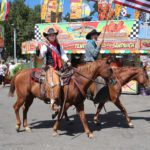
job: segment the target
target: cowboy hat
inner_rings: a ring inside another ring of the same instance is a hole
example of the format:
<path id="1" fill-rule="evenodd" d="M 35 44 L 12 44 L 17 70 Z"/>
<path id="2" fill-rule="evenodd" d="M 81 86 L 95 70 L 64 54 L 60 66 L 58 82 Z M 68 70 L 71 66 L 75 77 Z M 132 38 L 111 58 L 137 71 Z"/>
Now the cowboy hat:
<path id="1" fill-rule="evenodd" d="M 86 39 L 91 39 L 91 36 L 95 35 L 99 35 L 98 36 L 102 33 L 100 32 L 98 32 L 94 29 L 86 35 Z"/>
<path id="2" fill-rule="evenodd" d="M 56 34 L 57 36 L 58 32 L 58 30 L 57 32 L 54 28 L 50 28 L 46 31 L 48 32 L 43 32 L 43 36 L 46 37 L 51 34 Z"/>

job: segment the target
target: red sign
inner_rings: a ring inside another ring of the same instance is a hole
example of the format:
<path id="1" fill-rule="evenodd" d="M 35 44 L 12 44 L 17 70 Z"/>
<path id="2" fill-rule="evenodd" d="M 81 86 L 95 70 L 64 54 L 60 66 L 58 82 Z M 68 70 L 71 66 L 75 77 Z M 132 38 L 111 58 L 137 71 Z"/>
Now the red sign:
<path id="1" fill-rule="evenodd" d="M 76 50 L 84 50 L 85 44 L 86 46 L 86 41 L 82 41 L 84 42 L 71 42 L 61 43 L 62 46 L 64 50 L 73 50 L 71 51 Z"/>
<path id="2" fill-rule="evenodd" d="M 136 41 L 105 41 L 102 46 L 102 50 L 129 50 L 127 49 L 132 50 L 136 49 Z M 76 50 L 84 50 L 86 43 L 86 41 L 81 41 L 83 42 L 67 42 L 63 43 L 63 41 L 61 44 L 64 50 L 73 50 L 71 51 Z"/>
<path id="3" fill-rule="evenodd" d="M 145 50 L 150 50 L 150 40 L 141 40 L 140 43 L 140 49 Z"/>
<path id="4" fill-rule="evenodd" d="M 129 50 L 137 48 L 136 47 L 136 41 L 110 41 L 112 42 L 107 41 L 109 42 L 104 42 L 102 46 L 102 49 L 105 50 L 110 50 L 114 49 L 117 50 L 122 49 L 120 50 L 125 50 L 129 49 Z"/>

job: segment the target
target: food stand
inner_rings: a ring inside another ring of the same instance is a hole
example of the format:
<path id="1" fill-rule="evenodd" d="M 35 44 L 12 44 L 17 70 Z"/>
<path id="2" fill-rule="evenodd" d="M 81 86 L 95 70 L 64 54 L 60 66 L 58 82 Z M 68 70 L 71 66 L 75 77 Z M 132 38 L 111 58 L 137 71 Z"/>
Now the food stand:
<path id="1" fill-rule="evenodd" d="M 43 37 L 43 32 L 44 30 L 50 28 L 48 27 L 53 27 L 59 31 L 58 38 L 63 48 L 70 58 L 75 60 L 71 61 L 74 63 L 76 59 L 78 64 L 80 59 L 81 60 L 84 56 L 85 51 L 84 46 L 85 48 L 86 41 L 85 37 L 88 32 L 93 29 L 97 29 L 97 31 L 101 31 L 102 33 L 99 38 L 100 41 L 103 36 L 103 31 L 106 30 L 105 36 L 104 40 L 105 39 L 100 52 L 101 53 L 101 57 L 106 57 L 110 56 L 116 59 L 120 58 L 121 67 L 122 66 L 140 66 L 141 64 L 140 59 L 140 55 L 142 54 L 146 54 L 150 53 L 150 48 L 146 49 L 142 48 L 143 44 L 145 46 L 140 40 L 137 40 L 137 36 L 138 32 L 134 33 L 135 28 L 137 25 L 137 20 L 110 20 L 106 27 L 106 21 L 90 21 L 74 22 L 52 23 L 48 23 L 36 24 L 35 27 L 35 37 L 36 41 L 28 42 L 28 44 L 23 44 L 26 48 L 27 50 L 28 48 L 27 53 L 35 53 L 36 47 L 41 41 Z M 133 94 L 137 94 L 138 92 L 138 86 L 136 82 L 137 81 L 131 81 L 128 85 L 123 87 L 122 90 L 123 93 Z M 29 44 L 31 46 L 26 46 Z M 26 53 L 25 51 L 22 53 Z M 133 38 L 135 39 L 130 39 Z"/>

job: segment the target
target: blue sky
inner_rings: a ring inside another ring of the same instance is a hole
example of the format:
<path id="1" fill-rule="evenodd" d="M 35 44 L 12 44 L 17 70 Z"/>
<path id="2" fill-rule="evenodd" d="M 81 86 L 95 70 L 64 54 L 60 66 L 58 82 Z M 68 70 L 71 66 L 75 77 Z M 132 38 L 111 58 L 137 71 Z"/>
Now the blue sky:
<path id="1" fill-rule="evenodd" d="M 29 7 L 34 7 L 35 5 L 40 4 L 42 0 L 24 0 L 26 1 L 26 5 L 31 6 Z M 12 0 L 7 0 L 10 1 L 14 1 Z M 2 0 L 0 0 L 1 3 Z"/>

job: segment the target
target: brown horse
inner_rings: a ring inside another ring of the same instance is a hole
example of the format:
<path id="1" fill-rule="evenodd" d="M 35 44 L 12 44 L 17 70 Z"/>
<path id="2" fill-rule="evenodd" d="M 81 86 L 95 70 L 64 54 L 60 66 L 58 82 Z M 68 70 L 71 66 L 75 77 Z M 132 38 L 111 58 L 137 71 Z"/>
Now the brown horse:
<path id="1" fill-rule="evenodd" d="M 49 102 L 53 94 L 53 99 L 57 100 L 59 99 L 59 95 L 57 93 L 58 90 L 60 90 L 60 87 L 58 86 L 54 86 L 53 89 L 50 87 L 50 78 L 46 78 L 49 77 L 51 74 L 49 72 L 53 73 L 53 83 L 59 83 L 59 78 L 58 76 L 53 69 L 53 68 L 50 67 L 46 73 L 46 77 L 45 79 L 46 81 L 44 85 L 45 91 L 46 92 L 45 97 L 42 97 L 41 94 L 41 85 L 37 82 L 33 80 L 31 76 L 32 76 L 33 71 L 39 71 L 39 69 L 29 69 L 23 70 L 17 73 L 13 78 L 11 82 L 10 90 L 9 92 L 9 96 L 13 96 L 16 89 L 17 99 L 17 100 L 13 107 L 16 115 L 16 131 L 19 131 L 21 124 L 21 122 L 19 112 L 21 106 L 24 105 L 23 110 L 23 125 L 26 131 L 30 131 L 30 128 L 28 127 L 27 120 L 27 113 L 29 108 L 33 102 L 34 98 L 36 97 L 44 101 L 45 102 Z"/>
<path id="2" fill-rule="evenodd" d="M 86 64 L 83 65 L 77 68 L 74 73 L 68 86 L 67 85 L 63 87 L 63 92 L 65 96 L 67 92 L 68 94 L 66 104 L 65 102 L 64 113 L 62 114 L 65 114 L 67 110 L 71 105 L 75 106 L 78 112 L 83 125 L 86 133 L 87 133 L 88 137 L 92 138 L 94 136 L 93 135 L 89 129 L 86 119 L 84 111 L 84 100 L 86 96 L 86 91 L 88 87 L 93 83 L 90 79 L 94 80 L 99 76 L 104 77 L 102 78 L 108 79 L 113 78 L 113 72 L 108 61 L 104 60 L 99 60 L 97 61 Z M 39 84 L 35 82 L 30 80 L 30 78 L 32 71 L 31 69 L 28 70 L 26 70 L 22 71 L 15 76 L 12 81 L 10 90 L 10 94 L 13 94 L 15 89 L 16 89 L 17 96 L 17 100 L 14 106 L 14 108 L 16 115 L 16 125 L 17 131 L 20 127 L 21 123 L 19 115 L 19 111 L 20 107 L 24 104 L 23 115 L 23 125 L 27 131 L 31 128 L 28 127 L 27 120 L 27 114 L 28 110 L 32 103 L 34 98 L 36 97 L 40 98 L 40 88 Z M 53 128 L 54 132 L 54 135 L 56 135 L 60 124 L 60 119 L 58 119 L 55 124 Z M 86 78 L 81 75 L 84 75 L 88 78 Z"/>
<path id="3" fill-rule="evenodd" d="M 128 115 L 126 110 L 122 104 L 120 100 L 121 90 L 122 86 L 126 85 L 129 81 L 134 80 L 136 80 L 139 84 L 143 86 L 149 90 L 150 86 L 150 82 L 147 74 L 145 66 L 144 68 L 134 67 L 123 67 L 121 68 L 117 68 L 113 70 L 116 77 L 117 84 L 115 84 L 111 89 L 113 90 L 110 90 L 108 92 L 108 88 L 106 87 L 102 88 L 97 94 L 95 98 L 98 99 L 101 97 L 104 98 L 99 101 L 99 105 L 97 109 L 97 111 L 94 117 L 94 122 L 97 123 L 100 121 L 98 120 L 99 114 L 104 105 L 108 100 L 112 101 L 121 111 L 125 116 L 127 123 L 129 127 L 134 127 L 133 122 L 132 124 L 131 120 Z M 111 98 L 110 100 L 110 97 L 109 92 L 110 91 L 111 91 L 111 94 L 117 95 L 117 100 L 116 98 L 113 102 Z M 95 86 L 93 83 L 90 88 L 90 91 L 94 94 Z M 105 92 L 105 96 L 104 94 Z"/>

